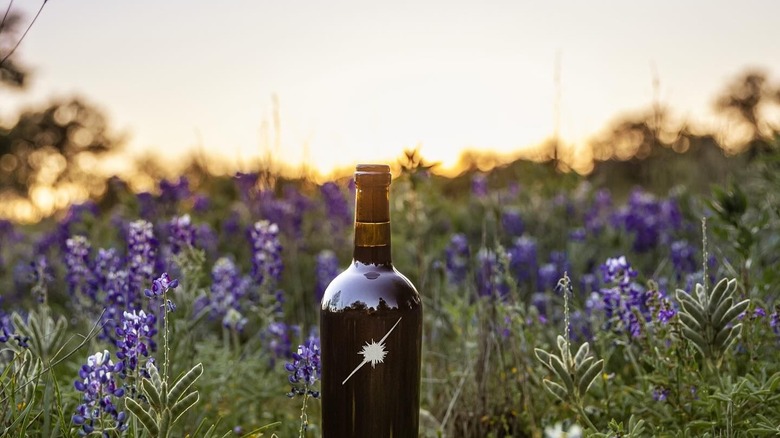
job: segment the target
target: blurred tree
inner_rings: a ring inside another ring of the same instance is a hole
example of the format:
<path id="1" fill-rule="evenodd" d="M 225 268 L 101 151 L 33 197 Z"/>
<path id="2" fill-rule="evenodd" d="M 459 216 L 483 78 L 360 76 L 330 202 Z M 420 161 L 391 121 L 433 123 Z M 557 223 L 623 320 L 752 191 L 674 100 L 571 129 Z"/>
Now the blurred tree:
<path id="1" fill-rule="evenodd" d="M 780 87 L 771 86 L 765 72 L 758 70 L 749 70 L 738 77 L 728 84 L 716 101 L 716 109 L 735 122 L 742 132 L 741 138 L 730 139 L 737 144 L 730 146 L 740 149 L 749 149 L 751 156 L 772 150 L 774 144 L 773 140 L 780 127 L 774 125 L 767 115 L 772 111 L 772 107 L 780 106 Z"/>
<path id="2" fill-rule="evenodd" d="M 120 139 L 109 131 L 106 120 L 99 110 L 77 98 L 66 100 L 56 100 L 43 109 L 23 112 L 14 126 L 10 128 L 0 128 L 0 194 L 26 198 L 36 186 L 53 187 L 69 184 L 86 190 L 88 194 L 100 193 L 104 188 L 105 180 L 97 177 L 94 172 L 99 157 L 120 145 Z"/>
<path id="3" fill-rule="evenodd" d="M 20 41 L 17 30 L 22 18 L 20 14 L 10 11 L 11 4 L 4 13 L 0 21 L 0 86 L 9 86 L 15 88 L 20 88 L 25 85 L 26 73 L 24 69 L 10 56 Z"/>

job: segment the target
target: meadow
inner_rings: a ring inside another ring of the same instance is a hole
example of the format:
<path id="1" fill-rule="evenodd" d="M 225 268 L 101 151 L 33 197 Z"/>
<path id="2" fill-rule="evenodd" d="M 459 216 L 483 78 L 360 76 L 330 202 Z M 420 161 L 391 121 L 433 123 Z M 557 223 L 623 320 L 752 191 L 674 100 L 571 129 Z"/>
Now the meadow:
<path id="1" fill-rule="evenodd" d="M 574 174 L 561 174 L 548 164 L 522 164 L 445 179 L 409 157 L 395 166 L 391 197 L 394 265 L 415 283 L 424 300 L 421 437 L 486 437 L 607 436 L 739 437 L 780 435 L 780 201 L 777 196 L 780 143 L 773 150 L 750 159 L 721 183 L 696 191 L 674 179 L 666 187 L 605 184 Z M 0 221 L 0 436 L 302 436 L 319 437 L 319 300 L 328 282 L 351 261 L 354 188 L 349 178 L 318 184 L 308 179 L 290 179 L 264 169 L 231 177 L 163 179 L 152 192 L 134 193 L 122 180 L 112 179 L 104 197 L 78 205 L 33 225 Z"/>

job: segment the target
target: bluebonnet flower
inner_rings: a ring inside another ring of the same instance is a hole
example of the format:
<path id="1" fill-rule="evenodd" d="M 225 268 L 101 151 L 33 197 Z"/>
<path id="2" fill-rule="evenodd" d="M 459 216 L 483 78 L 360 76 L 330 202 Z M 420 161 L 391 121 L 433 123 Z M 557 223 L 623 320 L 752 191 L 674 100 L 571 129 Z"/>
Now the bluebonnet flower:
<path id="1" fill-rule="evenodd" d="M 251 285 L 251 279 L 241 276 L 240 271 L 232 260 L 226 257 L 221 257 L 215 262 L 211 273 L 212 283 L 210 289 L 210 294 L 202 296 L 196 300 L 195 307 L 196 314 L 208 308 L 211 320 L 224 320 L 229 310 L 232 309 L 239 311 L 241 310 L 242 301 L 248 296 L 248 292 Z"/>
<path id="2" fill-rule="evenodd" d="M 611 193 L 606 189 L 601 189 L 595 193 L 593 202 L 589 209 L 584 213 L 584 225 L 587 232 L 595 236 L 599 236 L 605 227 L 612 209 L 612 200 Z"/>
<path id="3" fill-rule="evenodd" d="M 116 334 L 118 338 L 116 345 L 119 350 L 116 352 L 116 356 L 121 362 L 117 365 L 121 365 L 118 370 L 124 376 L 130 371 L 141 370 L 145 369 L 141 362 L 144 358 L 148 358 L 151 351 L 156 351 L 156 345 L 152 337 L 157 333 L 155 315 L 151 313 L 148 314 L 142 310 L 138 311 L 124 312 L 121 321 L 121 325 L 116 328 Z"/>
<path id="4" fill-rule="evenodd" d="M 569 232 L 569 238 L 571 241 L 578 242 L 583 242 L 587 239 L 587 234 L 586 229 L 582 227 L 579 227 L 574 229 Z"/>
<path id="5" fill-rule="evenodd" d="M 15 341 L 19 348 L 29 348 L 29 337 L 24 336 L 17 334 L 10 315 L 4 314 L 0 309 L 0 343 L 6 343 L 11 340 Z"/>
<path id="6" fill-rule="evenodd" d="M 219 243 L 219 238 L 213 228 L 207 223 L 202 223 L 195 228 L 195 247 L 204 249 L 209 255 L 216 255 Z"/>
<path id="7" fill-rule="evenodd" d="M 658 313 L 658 321 L 663 324 L 667 324 L 677 313 L 671 304 L 669 300 L 663 299 L 661 307 Z"/>
<path id="8" fill-rule="evenodd" d="M 580 281 L 580 287 L 583 293 L 590 295 L 590 293 L 599 290 L 599 281 L 598 276 L 592 273 L 586 273 L 581 276 Z"/>
<path id="9" fill-rule="evenodd" d="M 307 394 L 315 398 L 319 398 L 319 392 L 313 389 L 315 384 L 321 379 L 321 368 L 319 338 L 310 338 L 306 343 L 299 345 L 296 352 L 292 354 L 293 361 L 285 364 L 285 369 L 289 374 L 288 379 L 291 385 L 291 390 L 287 395 L 290 397 Z"/>
<path id="10" fill-rule="evenodd" d="M 282 248 L 279 238 L 279 229 L 277 225 L 266 220 L 262 220 L 255 223 L 251 228 L 249 232 L 250 241 L 252 248 L 252 276 L 256 283 L 260 285 L 267 281 L 279 281 L 283 267 L 281 255 Z"/>
<path id="11" fill-rule="evenodd" d="M 249 173 L 237 172 L 234 178 L 237 187 L 243 201 L 246 202 L 250 200 L 255 196 L 258 177 L 258 173 Z"/>
<path id="12" fill-rule="evenodd" d="M 519 237 L 524 233 L 525 225 L 520 212 L 516 209 L 507 209 L 502 214 L 501 221 L 504 232 L 511 237 Z"/>
<path id="13" fill-rule="evenodd" d="M 666 401 L 669 395 L 670 390 L 665 387 L 662 386 L 654 388 L 653 393 L 653 400 L 661 402 Z"/>
<path id="14" fill-rule="evenodd" d="M 637 274 L 625 257 L 621 256 L 617 258 L 609 258 L 600 268 L 605 285 L 598 293 L 594 292 L 585 305 L 592 310 L 603 310 L 608 320 L 607 326 L 618 331 L 627 331 L 633 338 L 641 335 L 642 324 L 652 321 L 652 313 L 655 307 L 661 308 L 658 291 L 645 292 L 643 288 L 633 281 Z M 658 304 L 648 303 L 654 298 Z"/>
<path id="15" fill-rule="evenodd" d="M 271 353 L 270 363 L 272 367 L 278 358 L 286 360 L 292 357 L 291 353 L 292 339 L 297 338 L 300 334 L 300 327 L 296 325 L 288 325 L 283 322 L 272 322 L 267 327 L 262 336 L 267 351 Z"/>
<path id="16" fill-rule="evenodd" d="M 539 322 L 543 324 L 547 322 L 549 317 L 550 305 L 550 297 L 547 293 L 539 292 L 534 292 L 531 297 L 531 305 L 537 310 L 538 314 Z"/>
<path id="17" fill-rule="evenodd" d="M 67 272 L 66 277 L 70 294 L 80 293 L 91 299 L 92 302 L 97 302 L 93 269 L 90 265 L 90 259 L 91 245 L 87 238 L 83 236 L 75 236 L 66 240 L 65 264 Z"/>
<path id="18" fill-rule="evenodd" d="M 352 222 L 352 211 L 349 206 L 348 200 L 338 185 L 333 182 L 326 182 L 320 189 L 330 223 L 337 225 L 336 231 L 340 230 L 344 227 L 349 226 Z"/>
<path id="19" fill-rule="evenodd" d="M 159 198 L 161 202 L 171 207 L 175 206 L 179 202 L 188 198 L 191 193 L 189 186 L 189 181 L 185 176 L 181 176 L 177 181 L 170 181 L 166 179 L 162 180 L 159 185 L 160 190 L 160 194 Z"/>
<path id="20" fill-rule="evenodd" d="M 764 309 L 760 307 L 756 307 L 753 311 L 753 313 L 751 317 L 750 316 L 750 320 L 754 320 L 758 318 L 766 317 L 767 315 L 766 311 Z M 746 312 L 742 312 L 736 317 L 741 320 L 742 319 L 746 316 Z"/>
<path id="21" fill-rule="evenodd" d="M 148 192 L 141 192 L 136 194 L 136 200 L 139 206 L 139 216 L 143 218 L 150 219 L 154 218 L 158 215 L 157 208 L 157 204 L 154 195 Z"/>
<path id="22" fill-rule="evenodd" d="M 33 295 L 40 304 L 46 302 L 48 293 L 48 285 L 53 279 L 52 270 L 48 263 L 47 258 L 43 255 L 39 255 L 30 265 L 32 273 L 33 285 L 31 291 Z"/>
<path id="23" fill-rule="evenodd" d="M 123 267 L 119 254 L 114 248 L 106 249 L 100 248 L 96 257 L 94 265 L 94 277 L 96 281 L 96 289 L 103 291 L 105 295 L 104 300 L 105 309 L 102 322 L 103 330 L 99 337 L 116 342 L 116 329 L 125 311 L 140 309 L 141 305 L 140 294 L 131 291 L 128 272 Z"/>
<path id="24" fill-rule="evenodd" d="M 203 213 L 208 211 L 211 205 L 211 201 L 209 197 L 203 194 L 196 194 L 193 198 L 193 211 L 199 213 Z"/>
<path id="25" fill-rule="evenodd" d="M 165 297 L 169 290 L 177 288 L 179 283 L 177 279 L 171 280 L 169 275 L 167 273 L 163 273 L 160 277 L 154 280 L 151 289 L 145 289 L 144 293 L 148 298 Z M 172 300 L 165 298 L 165 302 L 160 305 L 166 307 L 167 311 L 171 312 L 175 311 L 176 307 Z"/>
<path id="26" fill-rule="evenodd" d="M 537 273 L 537 291 L 548 291 L 554 289 L 560 277 L 562 276 L 563 272 L 559 272 L 557 266 L 553 263 L 546 263 L 539 267 Z"/>
<path id="27" fill-rule="evenodd" d="M 226 328 L 234 331 L 241 332 L 247 323 L 248 319 L 242 315 L 239 311 L 233 308 L 229 308 L 225 314 L 222 320 L 222 325 Z"/>
<path id="28" fill-rule="evenodd" d="M 624 255 L 616 258 L 608 258 L 604 264 L 600 268 L 603 280 L 606 283 L 617 283 L 621 285 L 627 285 L 637 276 L 637 272 L 633 270 L 630 264 Z"/>
<path id="29" fill-rule="evenodd" d="M 775 310 L 770 316 L 770 326 L 775 334 L 780 335 L 780 310 Z"/>
<path id="30" fill-rule="evenodd" d="M 335 253 L 330 250 L 323 250 L 316 256 L 315 273 L 315 293 L 317 302 L 321 301 L 325 290 L 330 283 L 339 273 L 338 259 Z"/>
<path id="31" fill-rule="evenodd" d="M 613 225 L 623 228 L 634 235 L 633 249 L 638 252 L 646 252 L 656 247 L 660 244 L 668 244 L 673 232 L 681 228 L 682 224 L 682 217 L 676 202 L 673 198 L 659 201 L 652 195 L 638 188 L 631 193 L 627 205 L 614 214 L 612 218 Z"/>
<path id="32" fill-rule="evenodd" d="M 509 292 L 509 286 L 506 281 L 505 277 L 504 267 L 500 262 L 499 258 L 496 252 L 486 248 L 482 248 L 477 254 L 477 258 L 478 268 L 476 273 L 477 291 L 478 295 L 482 297 L 492 297 L 505 298 Z"/>
<path id="33" fill-rule="evenodd" d="M 679 280 L 688 274 L 696 272 L 698 268 L 695 255 L 696 251 L 694 247 L 691 244 L 684 240 L 677 240 L 671 244 L 670 250 L 671 252 L 671 259 L 677 279 Z"/>
<path id="34" fill-rule="evenodd" d="M 110 428 L 122 431 L 128 428 L 126 412 L 117 410 L 117 398 L 122 398 L 126 390 L 116 384 L 115 375 L 119 368 L 110 359 L 108 351 L 98 352 L 88 358 L 87 363 L 79 369 L 79 379 L 74 382 L 75 389 L 84 393 L 81 404 L 76 408 L 76 412 L 72 417 L 72 422 L 81 428 L 80 433 L 86 435 L 90 434 L 97 428 L 103 427 L 104 431 L 108 429 L 105 425 L 111 424 Z"/>
<path id="35" fill-rule="evenodd" d="M 446 263 L 446 272 L 448 280 L 451 284 L 459 285 L 463 283 L 468 272 L 470 253 L 467 236 L 458 233 L 453 235 L 445 251 Z"/>
<path id="36" fill-rule="evenodd" d="M 182 249 L 195 246 L 196 231 L 188 214 L 184 214 L 184 215 L 172 218 L 168 224 L 168 242 L 170 245 L 173 254 L 178 254 Z"/>
<path id="37" fill-rule="evenodd" d="M 471 185 L 471 191 L 473 196 L 479 199 L 487 197 L 488 193 L 488 184 L 487 179 L 485 175 L 481 173 L 476 173 L 472 176 Z"/>
<path id="38" fill-rule="evenodd" d="M 140 290 L 147 279 L 152 277 L 155 269 L 157 253 L 157 241 L 154 236 L 152 224 L 143 220 L 138 220 L 129 224 L 127 240 L 128 253 L 127 256 L 127 266 L 131 290 Z"/>
<path id="39" fill-rule="evenodd" d="M 512 246 L 508 249 L 509 261 L 509 268 L 519 285 L 525 282 L 532 283 L 536 277 L 537 269 L 537 245 L 535 239 L 527 236 L 517 237 Z"/>

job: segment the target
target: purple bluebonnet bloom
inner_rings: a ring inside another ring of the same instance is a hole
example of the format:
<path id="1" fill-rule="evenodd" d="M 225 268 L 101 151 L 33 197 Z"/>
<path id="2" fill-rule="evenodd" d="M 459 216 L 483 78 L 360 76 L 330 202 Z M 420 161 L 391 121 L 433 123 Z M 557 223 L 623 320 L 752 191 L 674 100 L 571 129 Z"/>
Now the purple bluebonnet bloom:
<path id="1" fill-rule="evenodd" d="M 289 360 L 292 356 L 291 351 L 292 343 L 292 339 L 300 337 L 300 327 L 296 325 L 288 325 L 283 322 L 277 321 L 269 324 L 262 334 L 262 343 L 266 346 L 266 350 L 270 352 L 270 364 L 273 367 L 277 360 Z"/>
<path id="2" fill-rule="evenodd" d="M 21 335 L 15 332 L 15 328 L 12 321 L 11 316 L 6 314 L 0 310 L 0 343 L 6 343 L 12 340 L 16 342 L 17 347 L 22 348 L 29 348 L 29 338 Z"/>
<path id="3" fill-rule="evenodd" d="M 189 185 L 189 181 L 185 176 L 181 176 L 177 181 L 170 181 L 166 179 L 162 180 L 159 185 L 160 191 L 159 201 L 172 207 L 181 201 L 187 199 L 191 194 Z"/>
<path id="4" fill-rule="evenodd" d="M 517 237 L 512 245 L 508 250 L 509 260 L 509 267 L 511 272 L 514 276 L 518 284 L 527 283 L 532 283 L 536 277 L 537 269 L 537 245 L 535 239 L 527 236 Z"/>
<path id="5" fill-rule="evenodd" d="M 487 178 L 484 174 L 480 173 L 476 173 L 472 176 L 471 185 L 471 191 L 473 196 L 479 199 L 487 197 L 489 191 L 488 186 Z"/>
<path id="6" fill-rule="evenodd" d="M 759 318 L 766 317 L 767 315 L 766 311 L 762 308 L 760 307 L 756 307 L 753 311 L 753 313 L 751 317 L 750 316 L 750 320 L 754 320 Z M 742 312 L 736 317 L 741 320 L 742 319 L 746 316 L 746 312 Z"/>
<path id="7" fill-rule="evenodd" d="M 659 387 L 654 388 L 653 393 L 653 400 L 661 402 L 666 401 L 669 395 L 670 391 L 668 388 L 661 386 Z"/>
<path id="8" fill-rule="evenodd" d="M 140 290 L 146 281 L 153 276 L 156 264 L 157 252 L 158 243 L 154 236 L 152 224 L 143 220 L 138 220 L 129 224 L 127 242 L 128 251 L 127 256 L 127 267 L 130 283 L 130 290 Z"/>
<path id="9" fill-rule="evenodd" d="M 505 276 L 504 267 L 501 263 L 496 252 L 486 248 L 482 248 L 477 254 L 477 261 L 478 265 L 476 274 L 477 292 L 480 297 L 490 297 L 505 298 L 509 292 L 509 286 L 506 281 Z"/>
<path id="10" fill-rule="evenodd" d="M 193 211 L 200 213 L 204 213 L 208 211 L 211 205 L 211 199 L 207 196 L 203 194 L 197 194 L 193 196 Z"/>
<path id="11" fill-rule="evenodd" d="M 658 312 L 658 321 L 663 324 L 667 324 L 677 313 L 675 309 L 672 306 L 669 300 L 663 300 L 661 308 Z"/>
<path id="12" fill-rule="evenodd" d="M 601 189 L 595 193 L 593 202 L 590 207 L 585 213 L 584 218 L 584 222 L 585 230 L 592 235 L 597 236 L 601 234 L 605 227 L 612 209 L 612 200 L 611 193 L 606 189 Z"/>
<path id="13" fill-rule="evenodd" d="M 165 298 L 167 293 L 172 289 L 177 288 L 179 284 L 178 279 L 171 280 L 170 276 L 166 273 L 163 273 L 160 277 L 154 280 L 151 289 L 145 289 L 144 294 L 148 297 L 153 299 L 159 297 L 164 297 L 165 301 L 160 305 L 165 307 L 167 312 L 172 312 L 176 310 L 176 305 L 171 299 Z"/>
<path id="14" fill-rule="evenodd" d="M 583 242 L 587 239 L 587 234 L 586 229 L 582 227 L 579 227 L 574 229 L 569 232 L 569 239 L 572 241 L 579 242 Z"/>
<path id="15" fill-rule="evenodd" d="M 633 270 L 630 264 L 624 255 L 616 258 L 608 258 L 604 264 L 600 268 L 603 280 L 606 283 L 617 283 L 621 285 L 627 285 L 637 276 L 637 272 Z"/>
<path id="16" fill-rule="evenodd" d="M 153 194 L 148 192 L 141 192 L 136 194 L 136 200 L 138 204 L 139 208 L 139 216 L 146 219 L 150 219 L 150 220 L 158 215 L 158 211 L 157 204 L 155 198 Z"/>
<path id="17" fill-rule="evenodd" d="M 47 300 L 48 290 L 48 285 L 54 279 L 52 270 L 45 255 L 39 255 L 30 265 L 32 276 L 33 284 L 31 292 L 38 302 L 42 303 Z"/>
<path id="18" fill-rule="evenodd" d="M 696 249 L 688 242 L 684 240 L 677 240 L 671 244 L 670 250 L 671 252 L 671 259 L 677 279 L 680 280 L 686 275 L 697 271 L 699 267 L 695 257 Z"/>
<path id="19" fill-rule="evenodd" d="M 652 321 L 652 309 L 647 301 L 654 297 L 646 293 L 642 287 L 632 280 L 638 275 L 625 257 L 621 256 L 617 258 L 609 258 L 600 268 L 604 281 L 604 285 L 598 293 L 594 292 L 585 305 L 592 310 L 603 310 L 608 320 L 607 326 L 618 331 L 627 331 L 633 338 L 641 335 L 642 324 Z"/>
<path id="20" fill-rule="evenodd" d="M 323 250 L 316 256 L 315 273 L 315 294 L 317 302 L 321 301 L 325 290 L 330 283 L 339 273 L 338 259 L 335 253 L 330 250 Z"/>
<path id="21" fill-rule="evenodd" d="M 196 230 L 192 223 L 189 214 L 185 214 L 181 216 L 172 218 L 168 224 L 168 244 L 169 242 L 173 254 L 177 254 L 183 250 L 181 249 L 195 247 Z"/>
<path id="22" fill-rule="evenodd" d="M 212 282 L 209 294 L 200 296 L 195 303 L 195 314 L 207 311 L 211 320 L 219 320 L 228 328 L 238 329 L 243 327 L 246 322 L 241 313 L 246 301 L 251 301 L 252 297 L 249 293 L 252 281 L 250 277 L 242 276 L 240 271 L 231 258 L 221 257 L 214 264 L 211 274 Z"/>
<path id="23" fill-rule="evenodd" d="M 313 389 L 315 384 L 321 379 L 321 370 L 320 347 L 318 338 L 310 338 L 303 344 L 298 346 L 297 351 L 292 354 L 293 361 L 285 364 L 285 370 L 289 373 L 288 380 L 291 385 L 291 390 L 287 395 L 290 397 L 307 394 L 315 398 L 319 398 L 319 392 Z"/>
<path id="24" fill-rule="evenodd" d="M 449 283 L 457 285 L 463 284 L 468 272 L 470 253 L 467 237 L 463 234 L 453 234 L 445 251 L 446 265 L 446 273 Z"/>
<path id="25" fill-rule="evenodd" d="M 251 228 L 249 232 L 250 241 L 252 248 L 252 276 L 256 283 L 261 285 L 269 281 L 280 281 L 283 265 L 281 255 L 282 247 L 279 238 L 279 229 L 277 225 L 266 220 L 262 220 L 255 223 Z"/>
<path id="26" fill-rule="evenodd" d="M 537 273 L 537 291 L 546 291 L 553 290 L 563 273 L 558 271 L 557 266 L 553 263 L 546 263 L 539 267 Z"/>
<path id="27" fill-rule="evenodd" d="M 780 335 L 780 310 L 775 310 L 770 316 L 770 326 L 775 334 Z"/>
<path id="28" fill-rule="evenodd" d="M 501 221 L 504 232 L 509 236 L 514 238 L 523 235 L 525 228 L 525 224 L 520 213 L 517 209 L 508 209 L 502 212 Z"/>
<path id="29" fill-rule="evenodd" d="M 74 236 L 66 240 L 65 264 L 67 272 L 66 277 L 70 294 L 75 294 L 80 293 L 89 298 L 93 303 L 97 302 L 97 292 L 94 287 L 95 285 L 94 273 L 90 263 L 91 246 L 89 240 L 83 236 Z"/>
<path id="30" fill-rule="evenodd" d="M 117 409 L 117 404 L 121 409 L 122 403 L 117 403 L 124 395 L 125 389 L 118 385 L 115 376 L 121 365 L 115 365 L 110 359 L 108 351 L 98 352 L 88 358 L 87 363 L 79 369 L 79 379 L 74 382 L 75 389 L 83 393 L 82 402 L 76 409 L 75 413 L 72 417 L 72 422 L 80 428 L 80 433 L 86 436 L 102 426 L 109 426 L 120 431 L 126 430 L 128 426 L 126 413 Z"/>
<path id="31" fill-rule="evenodd" d="M 350 225 L 353 221 L 352 217 L 353 213 L 349 206 L 349 203 L 341 188 L 335 182 L 326 182 L 320 189 L 323 199 L 328 217 L 331 223 L 337 227 L 336 231 L 340 230 Z"/>
<path id="32" fill-rule="evenodd" d="M 139 370 L 144 372 L 145 368 L 141 362 L 144 358 L 148 358 L 151 351 L 156 351 L 156 344 L 152 337 L 157 333 L 155 315 L 151 313 L 148 314 L 142 310 L 138 311 L 124 312 L 121 319 L 121 323 L 116 329 L 117 340 L 116 345 L 118 349 L 116 356 L 121 362 L 120 374 L 124 376 L 130 371 Z"/>
<path id="33" fill-rule="evenodd" d="M 583 293 L 589 295 L 593 292 L 599 290 L 599 279 L 597 275 L 592 273 L 586 273 L 581 276 L 580 281 L 580 287 Z"/>
<path id="34" fill-rule="evenodd" d="M 131 291 L 128 272 L 123 266 L 120 256 L 115 248 L 106 249 L 100 248 L 98 252 L 93 266 L 94 270 L 95 288 L 104 293 L 103 331 L 99 336 L 104 339 L 108 339 L 113 342 L 117 342 L 116 329 L 125 310 L 135 310 L 141 308 L 141 296 L 135 291 Z"/>
<path id="35" fill-rule="evenodd" d="M 612 218 L 613 225 L 624 229 L 634 235 L 633 249 L 638 252 L 645 252 L 655 248 L 661 244 L 669 244 L 673 233 L 682 227 L 682 216 L 675 200 L 671 198 L 659 201 L 652 195 L 639 189 L 631 193 L 627 205 L 614 214 Z"/>
<path id="36" fill-rule="evenodd" d="M 257 190 L 258 173 L 253 172 L 249 173 L 237 172 L 234 178 L 237 187 L 243 201 L 246 202 L 254 198 Z"/>

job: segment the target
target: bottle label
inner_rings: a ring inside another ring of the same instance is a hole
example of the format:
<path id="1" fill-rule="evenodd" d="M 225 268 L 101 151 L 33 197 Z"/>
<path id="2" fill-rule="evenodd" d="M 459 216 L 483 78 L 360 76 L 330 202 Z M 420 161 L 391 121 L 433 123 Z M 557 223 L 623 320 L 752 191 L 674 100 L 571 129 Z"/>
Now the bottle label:
<path id="1" fill-rule="evenodd" d="M 384 363 L 385 356 L 389 353 L 386 349 L 385 341 L 391 334 L 396 327 L 400 322 L 402 318 L 400 316 L 398 320 L 379 342 L 374 342 L 373 339 L 365 344 L 362 349 L 362 350 L 357 353 L 364 358 L 362 360 L 357 366 L 346 378 L 342 383 L 343 385 L 359 370 L 369 362 L 374 369 L 378 363 Z"/>

